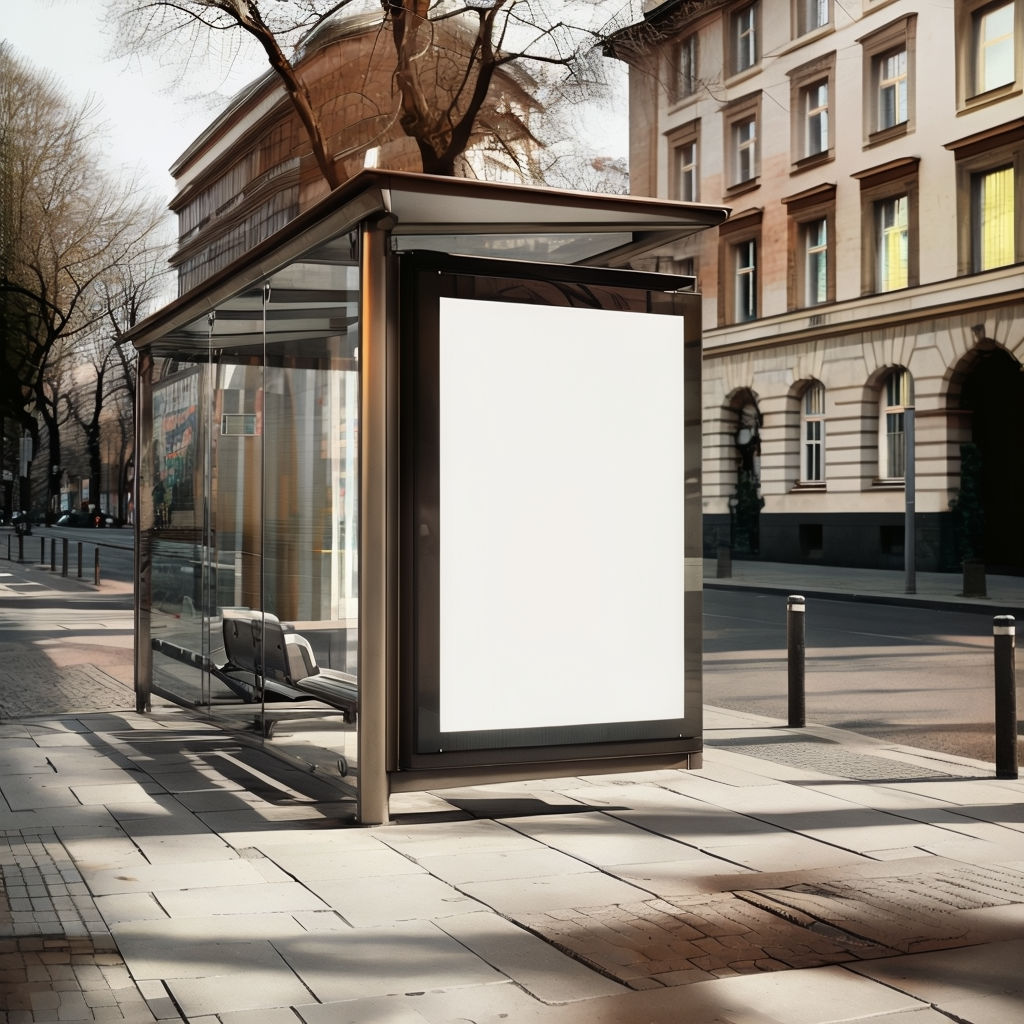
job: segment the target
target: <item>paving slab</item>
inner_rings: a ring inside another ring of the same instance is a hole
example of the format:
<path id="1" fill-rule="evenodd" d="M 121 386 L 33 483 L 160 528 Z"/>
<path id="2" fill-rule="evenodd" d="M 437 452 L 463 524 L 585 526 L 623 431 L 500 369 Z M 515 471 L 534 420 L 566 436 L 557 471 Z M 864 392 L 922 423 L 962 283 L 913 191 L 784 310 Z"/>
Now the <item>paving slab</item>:
<path id="1" fill-rule="evenodd" d="M 932 1005 L 954 1020 L 1000 1024 L 1019 1024 L 1024 1004 L 1024 973 L 1020 970 L 1024 959 L 1024 935 L 1015 939 L 951 951 L 921 953 L 852 967 L 857 973 Z"/>
<path id="2" fill-rule="evenodd" d="M 566 1003 L 614 994 L 624 990 L 621 984 L 599 975 L 538 937 L 495 914 L 473 913 L 437 920 L 437 925 L 486 962 L 514 981 L 520 987 L 545 1003 Z"/>
<path id="3" fill-rule="evenodd" d="M 311 993 L 276 950 L 268 944 L 253 944 L 247 949 L 237 948 L 234 952 L 240 961 L 234 970 L 228 970 L 227 962 L 215 962 L 207 966 L 218 972 L 197 976 L 165 978 L 164 984 L 187 1019 L 229 1011 L 281 1008 L 310 1001 Z"/>
<path id="4" fill-rule="evenodd" d="M 170 917 L 194 918 L 200 916 L 212 917 L 250 914 L 254 912 L 268 913 L 326 909 L 326 904 L 303 885 L 295 882 L 271 883 L 265 882 L 259 885 L 250 884 L 168 889 L 152 893 Z"/>
<path id="5" fill-rule="evenodd" d="M 328 1002 L 387 995 L 434 991 L 486 985 L 507 985 L 508 979 L 434 924 L 427 921 L 406 921 L 396 924 L 373 928 L 355 928 L 345 932 L 324 932 L 275 940 L 275 945 L 292 969 L 320 1002 Z"/>
<path id="6" fill-rule="evenodd" d="M 462 914 L 482 908 L 467 894 L 426 873 L 370 877 L 364 877 L 354 881 L 314 880 L 307 881 L 308 889 L 355 926 L 385 925 L 394 922 L 422 920 Z"/>

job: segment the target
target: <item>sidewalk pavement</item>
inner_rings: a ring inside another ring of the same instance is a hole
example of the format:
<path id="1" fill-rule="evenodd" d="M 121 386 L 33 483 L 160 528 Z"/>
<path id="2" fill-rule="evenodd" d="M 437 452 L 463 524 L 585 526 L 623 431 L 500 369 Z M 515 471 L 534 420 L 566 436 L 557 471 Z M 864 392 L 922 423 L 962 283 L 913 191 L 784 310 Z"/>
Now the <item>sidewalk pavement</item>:
<path id="1" fill-rule="evenodd" d="M 762 717 L 706 708 L 704 768 L 537 781 L 395 796 L 391 826 L 363 830 L 353 824 L 353 806 L 324 780 L 293 770 L 259 747 L 179 708 L 159 703 L 148 716 L 131 711 L 129 684 L 109 676 L 105 700 L 121 686 L 130 703 L 98 712 L 53 706 L 40 716 L 0 718 L 0 1021 L 187 1021 L 202 1024 L 520 1024 L 821 1024 L 839 1022 L 1017 1024 L 1024 1004 L 1024 782 L 994 779 L 992 765 L 814 726 L 798 730 Z M 18 681 L 5 667 L 18 644 L 34 646 L 32 612 L 0 602 L 0 702 Z M 103 612 L 94 649 L 130 646 L 121 632 L 127 612 Z M 817 582 L 788 566 L 776 583 L 804 594 Z M 48 619 L 71 626 L 90 610 L 83 604 Z M 41 656 L 53 657 L 48 630 Z"/>

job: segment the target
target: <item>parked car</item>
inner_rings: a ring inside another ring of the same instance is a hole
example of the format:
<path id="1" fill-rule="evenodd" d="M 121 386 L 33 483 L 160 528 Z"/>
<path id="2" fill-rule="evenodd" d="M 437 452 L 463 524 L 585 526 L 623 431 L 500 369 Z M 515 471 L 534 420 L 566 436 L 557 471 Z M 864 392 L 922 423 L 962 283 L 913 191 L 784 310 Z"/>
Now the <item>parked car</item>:
<path id="1" fill-rule="evenodd" d="M 67 527 L 96 528 L 101 528 L 115 525 L 116 521 L 114 517 L 99 511 L 87 512 L 72 510 L 60 516 L 55 525 Z"/>

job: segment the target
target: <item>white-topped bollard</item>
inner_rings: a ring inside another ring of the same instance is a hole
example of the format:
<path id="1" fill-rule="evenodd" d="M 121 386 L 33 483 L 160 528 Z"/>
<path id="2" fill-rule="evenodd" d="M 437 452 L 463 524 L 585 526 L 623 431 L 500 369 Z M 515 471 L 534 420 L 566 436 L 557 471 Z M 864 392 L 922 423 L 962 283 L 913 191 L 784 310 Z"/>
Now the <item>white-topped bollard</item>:
<path id="1" fill-rule="evenodd" d="M 790 595 L 787 599 L 788 694 L 788 726 L 802 729 L 805 725 L 805 598 L 801 595 Z"/>

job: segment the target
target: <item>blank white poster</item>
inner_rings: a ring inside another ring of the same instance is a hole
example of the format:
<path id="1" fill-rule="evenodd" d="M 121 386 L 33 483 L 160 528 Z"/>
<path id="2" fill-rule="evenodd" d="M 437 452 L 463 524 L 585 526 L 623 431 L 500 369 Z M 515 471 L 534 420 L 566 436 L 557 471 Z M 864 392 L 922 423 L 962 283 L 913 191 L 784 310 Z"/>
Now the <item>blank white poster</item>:
<path id="1" fill-rule="evenodd" d="M 663 720 L 684 717 L 684 435 L 683 318 L 667 315 L 442 298 L 440 312 L 440 728 L 444 732 Z"/>

